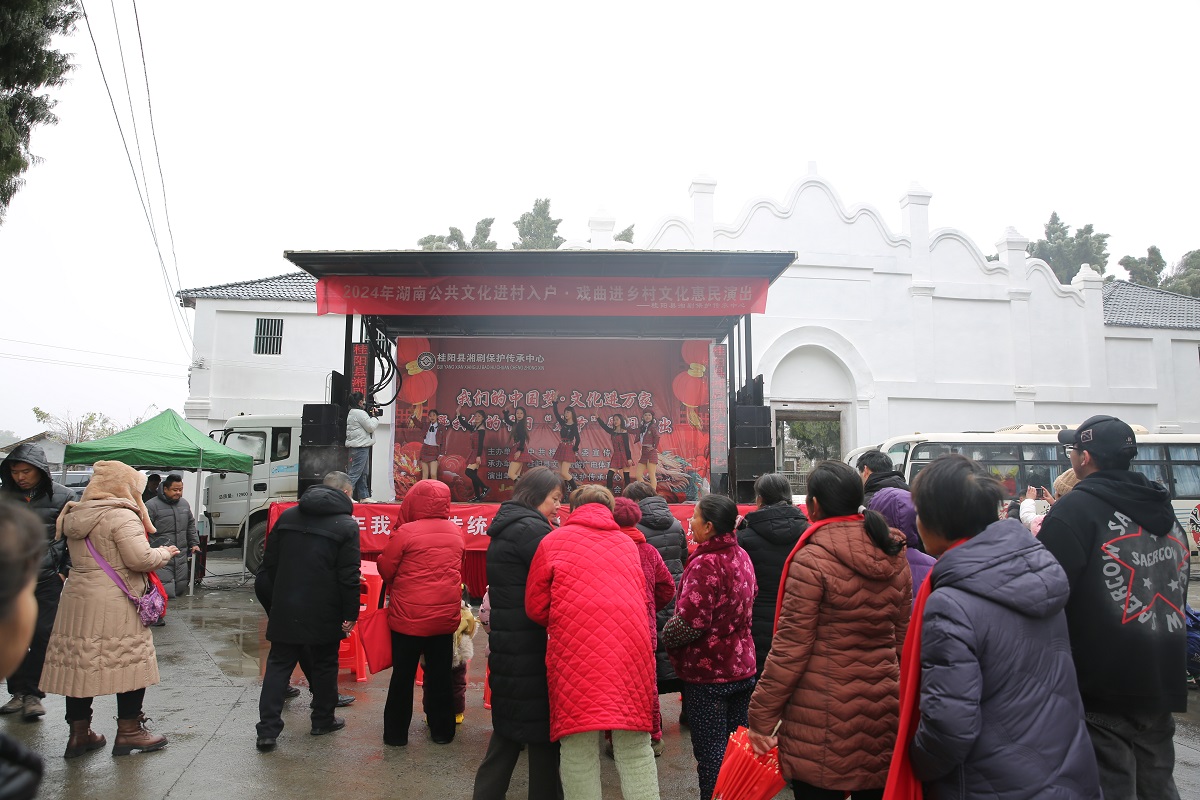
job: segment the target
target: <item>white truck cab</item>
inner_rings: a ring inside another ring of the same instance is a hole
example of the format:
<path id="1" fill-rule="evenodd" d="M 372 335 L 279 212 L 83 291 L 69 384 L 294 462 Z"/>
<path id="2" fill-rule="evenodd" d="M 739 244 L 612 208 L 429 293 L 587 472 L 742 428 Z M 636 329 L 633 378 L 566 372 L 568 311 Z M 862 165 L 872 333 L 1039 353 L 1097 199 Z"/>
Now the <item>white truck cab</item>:
<path id="1" fill-rule="evenodd" d="M 249 532 L 246 564 L 251 572 L 256 572 L 262 560 L 270 503 L 296 501 L 298 492 L 299 448 L 301 437 L 301 419 L 299 415 L 245 415 L 231 418 L 224 428 L 210 432 L 210 436 L 230 447 L 254 458 L 253 474 L 249 476 L 243 473 L 215 473 L 208 475 L 205 481 L 205 513 L 210 521 L 212 538 L 216 541 L 240 540 L 245 534 L 248 519 Z"/>

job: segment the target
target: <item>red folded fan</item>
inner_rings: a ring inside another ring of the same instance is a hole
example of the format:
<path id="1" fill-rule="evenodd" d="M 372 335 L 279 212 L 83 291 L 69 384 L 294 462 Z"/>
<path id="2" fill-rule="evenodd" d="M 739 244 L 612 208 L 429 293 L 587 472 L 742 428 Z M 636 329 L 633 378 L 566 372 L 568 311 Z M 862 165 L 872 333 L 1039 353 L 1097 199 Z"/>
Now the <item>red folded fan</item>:
<path id="1" fill-rule="evenodd" d="M 713 800 L 770 800 L 784 788 L 786 783 L 780 772 L 778 748 L 773 748 L 762 756 L 756 754 L 748 739 L 747 727 L 740 727 L 730 736 L 716 784 Z"/>

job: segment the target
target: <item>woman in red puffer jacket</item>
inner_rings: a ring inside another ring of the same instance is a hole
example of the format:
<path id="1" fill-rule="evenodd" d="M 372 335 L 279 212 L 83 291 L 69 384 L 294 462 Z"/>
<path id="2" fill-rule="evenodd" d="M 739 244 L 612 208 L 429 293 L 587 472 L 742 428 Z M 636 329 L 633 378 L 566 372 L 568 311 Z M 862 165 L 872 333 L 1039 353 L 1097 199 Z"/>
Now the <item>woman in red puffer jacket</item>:
<path id="1" fill-rule="evenodd" d="M 656 693 L 654 660 L 645 595 L 645 582 L 637 547 L 613 519 L 614 497 L 605 487 L 587 484 L 570 494 L 572 512 L 565 525 L 543 538 L 532 561 L 526 588 L 526 611 L 531 620 L 548 628 L 547 666 L 551 719 L 551 738 L 561 743 L 560 771 L 565 799 L 600 796 L 599 743 L 595 731 L 611 729 L 624 800 L 655 800 L 659 797 L 657 773 L 650 741 L 652 703 Z"/>
<path id="2" fill-rule="evenodd" d="M 453 740 L 456 726 L 451 676 L 454 635 L 461 621 L 461 569 L 464 547 L 461 527 L 449 521 L 450 487 L 438 480 L 421 480 L 404 497 L 399 522 L 377 564 L 382 579 L 389 588 L 388 625 L 392 632 L 393 668 L 384 715 L 384 743 L 392 746 L 406 746 L 412 713 L 415 673 L 422 654 L 425 658 L 424 697 L 430 733 L 433 742 L 443 745 Z"/>

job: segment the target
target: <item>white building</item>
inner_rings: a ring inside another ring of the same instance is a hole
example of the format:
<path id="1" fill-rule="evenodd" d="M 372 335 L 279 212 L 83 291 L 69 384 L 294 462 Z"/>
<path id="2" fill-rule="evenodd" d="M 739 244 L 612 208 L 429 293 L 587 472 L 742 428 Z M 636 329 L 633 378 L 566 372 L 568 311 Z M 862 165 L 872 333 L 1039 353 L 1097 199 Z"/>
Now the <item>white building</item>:
<path id="1" fill-rule="evenodd" d="M 877 209 L 859 206 L 846 209 L 831 186 L 810 173 L 781 200 L 751 200 L 733 223 L 717 223 L 713 217 L 714 180 L 697 180 L 691 184 L 692 217 L 668 217 L 644 243 L 647 249 L 796 251 L 797 260 L 771 288 L 766 314 L 753 317 L 753 373 L 764 375 L 764 393 L 777 422 L 798 418 L 837 419 L 841 424 L 843 451 L 911 431 L 991 430 L 1022 422 L 1076 423 L 1094 413 L 1109 413 L 1159 432 L 1200 431 L 1200 300 L 1118 281 L 1105 284 L 1095 271 L 1084 268 L 1069 286 L 1062 286 L 1044 261 L 1026 258 L 1027 239 L 1009 227 L 995 244 L 1000 261 L 990 261 L 976 244 L 955 229 L 928 230 L 929 192 L 914 187 L 899 199 L 898 233 Z M 344 317 L 316 315 L 314 280 L 302 272 L 181 292 L 182 302 L 195 308 L 195 352 L 185 416 L 203 430 L 217 428 L 236 413 L 299 413 L 301 403 L 323 401 L 329 372 L 343 364 Z M 612 219 L 592 219 L 591 244 L 568 242 L 564 247 L 612 248 Z M 390 454 L 377 447 L 374 475 L 390 475 Z M 389 441 L 386 418 L 377 438 Z M 386 492 L 387 481 L 375 480 L 376 490 Z"/>

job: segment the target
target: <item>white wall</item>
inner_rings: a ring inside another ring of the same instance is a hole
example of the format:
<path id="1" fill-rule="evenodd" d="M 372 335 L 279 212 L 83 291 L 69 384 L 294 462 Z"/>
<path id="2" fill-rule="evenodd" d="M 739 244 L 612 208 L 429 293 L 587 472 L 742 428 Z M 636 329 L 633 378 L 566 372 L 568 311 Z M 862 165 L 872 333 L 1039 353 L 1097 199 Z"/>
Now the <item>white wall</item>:
<path id="1" fill-rule="evenodd" d="M 303 404 L 327 402 L 329 373 L 344 370 L 345 317 L 340 315 L 317 315 L 315 303 L 279 301 L 216 300 L 196 299 L 194 334 L 195 347 L 185 418 L 204 433 L 224 427 L 228 420 L 240 414 L 301 414 Z M 377 443 L 373 451 L 372 488 L 375 500 L 394 499 L 392 480 L 392 417 L 385 414 L 375 435 Z M 280 355 L 255 355 L 254 336 L 257 318 L 284 319 Z M 391 396 L 394 387 L 381 392 L 381 400 Z"/>
<path id="2" fill-rule="evenodd" d="M 915 430 L 986 430 L 1021 422 L 1078 422 L 1095 412 L 1113 413 L 1153 430 L 1200 431 L 1200 331 L 1104 326 L 1100 276 L 1083 270 L 1071 286 L 1061 286 L 1045 263 L 1025 256 L 1026 239 L 1009 227 L 989 251 L 1000 260 L 987 261 L 985 252 L 958 230 L 929 230 L 928 209 L 933 194 L 915 186 L 900 198 L 899 234 L 878 210 L 864 206 L 846 207 L 810 164 L 810 174 L 795 184 L 783 199 L 751 198 L 731 224 L 712 220 L 716 182 L 708 178 L 691 184 L 692 216 L 666 218 L 643 245 L 653 249 L 789 250 L 798 253 L 796 262 L 771 288 L 765 315 L 753 316 L 754 372 L 764 374 L 765 394 L 775 408 L 794 403 L 852 402 L 844 420 L 853 447 Z"/>

